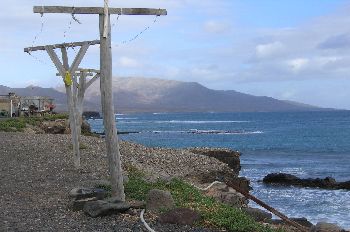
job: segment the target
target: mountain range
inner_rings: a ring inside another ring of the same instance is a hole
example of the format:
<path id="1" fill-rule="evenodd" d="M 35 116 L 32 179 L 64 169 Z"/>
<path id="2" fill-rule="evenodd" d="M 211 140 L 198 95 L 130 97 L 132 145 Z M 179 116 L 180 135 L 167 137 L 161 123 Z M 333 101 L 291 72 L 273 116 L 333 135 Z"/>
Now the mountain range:
<path id="1" fill-rule="evenodd" d="M 142 78 L 131 77 L 127 78 L 114 78 L 113 82 L 114 100 L 115 108 L 118 113 L 143 112 L 267 112 L 290 111 L 309 111 L 328 110 L 326 109 L 317 107 L 296 102 L 280 100 L 264 96 L 255 96 L 231 90 L 213 90 L 205 87 L 195 82 L 185 82 L 152 78 Z M 48 96 L 55 99 L 56 111 L 66 111 L 67 106 L 65 93 L 63 87 L 55 89 L 53 88 L 43 88 L 35 86 L 31 86 L 24 88 L 12 88 L 0 85 L 0 94 L 6 94 L 13 92 L 20 96 Z M 100 92 L 99 81 L 97 81 L 86 91 L 84 109 L 91 111 L 100 111 Z"/>

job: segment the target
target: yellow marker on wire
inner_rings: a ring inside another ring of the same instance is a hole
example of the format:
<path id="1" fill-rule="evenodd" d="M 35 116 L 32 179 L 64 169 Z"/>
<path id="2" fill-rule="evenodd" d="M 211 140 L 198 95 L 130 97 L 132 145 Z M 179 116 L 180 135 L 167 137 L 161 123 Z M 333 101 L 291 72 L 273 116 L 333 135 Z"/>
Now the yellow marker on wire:
<path id="1" fill-rule="evenodd" d="M 71 86 L 73 83 L 70 72 L 68 71 L 67 71 L 64 78 L 64 82 L 66 86 Z"/>

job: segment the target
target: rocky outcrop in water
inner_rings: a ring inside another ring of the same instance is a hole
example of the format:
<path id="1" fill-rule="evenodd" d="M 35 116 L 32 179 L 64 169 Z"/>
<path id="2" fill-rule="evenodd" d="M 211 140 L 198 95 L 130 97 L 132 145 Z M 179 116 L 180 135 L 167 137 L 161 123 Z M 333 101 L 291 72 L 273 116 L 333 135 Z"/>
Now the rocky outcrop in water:
<path id="1" fill-rule="evenodd" d="M 190 148 L 189 151 L 195 154 L 204 155 L 206 156 L 215 158 L 220 161 L 227 164 L 233 171 L 235 175 L 239 176 L 238 175 L 241 168 L 240 163 L 240 154 L 238 151 L 234 151 L 229 149 L 219 148 Z"/>
<path id="2" fill-rule="evenodd" d="M 317 178 L 314 179 L 310 178 L 306 179 L 302 179 L 296 176 L 290 174 L 282 173 L 271 173 L 264 177 L 263 182 L 267 184 L 288 185 L 302 187 L 310 187 L 314 188 L 331 189 L 335 190 L 338 189 L 345 189 L 350 190 L 350 181 L 342 182 L 337 182 L 334 178 L 330 177 L 327 177 L 323 179 Z"/>

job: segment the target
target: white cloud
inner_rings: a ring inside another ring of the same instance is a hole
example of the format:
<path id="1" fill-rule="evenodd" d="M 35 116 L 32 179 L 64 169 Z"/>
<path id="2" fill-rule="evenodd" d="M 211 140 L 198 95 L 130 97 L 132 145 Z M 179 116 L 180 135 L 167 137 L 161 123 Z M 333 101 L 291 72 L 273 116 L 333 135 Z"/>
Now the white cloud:
<path id="1" fill-rule="evenodd" d="M 121 67 L 132 68 L 136 68 L 141 66 L 141 64 L 135 59 L 128 57 L 122 56 L 124 57 L 119 58 L 118 61 L 118 65 L 123 66 Z"/>
<path id="2" fill-rule="evenodd" d="M 290 67 L 293 72 L 298 72 L 306 68 L 309 63 L 309 59 L 303 58 L 296 58 L 298 59 L 294 59 L 287 61 L 287 65 Z"/>
<path id="3" fill-rule="evenodd" d="M 209 21 L 205 22 L 204 26 L 204 30 L 208 33 L 217 34 L 226 33 L 230 31 L 230 27 L 227 23 L 215 21 L 210 20 L 212 21 Z"/>
<path id="4" fill-rule="evenodd" d="M 256 46 L 256 54 L 258 58 L 270 58 L 274 56 L 279 55 L 284 50 L 284 46 L 281 42 L 277 41 L 274 42 L 265 44 L 260 44 Z"/>

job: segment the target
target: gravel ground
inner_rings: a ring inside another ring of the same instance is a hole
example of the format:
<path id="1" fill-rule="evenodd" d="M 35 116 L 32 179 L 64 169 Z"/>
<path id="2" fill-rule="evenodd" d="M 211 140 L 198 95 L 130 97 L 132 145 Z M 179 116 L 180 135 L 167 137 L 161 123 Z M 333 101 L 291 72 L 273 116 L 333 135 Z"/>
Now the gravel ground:
<path id="1" fill-rule="evenodd" d="M 13 133 L 0 133 L 0 170 L 1 174 L 0 203 L 0 231 L 135 231 L 145 231 L 140 224 L 138 216 L 124 215 L 95 218 L 90 218 L 80 212 L 73 212 L 67 209 L 68 193 L 73 187 L 85 186 L 92 181 L 107 179 L 107 167 L 104 144 L 103 140 L 93 137 L 83 137 L 82 141 L 87 148 L 83 150 L 81 155 L 82 171 L 78 172 L 73 168 L 73 161 L 70 148 L 70 135 L 60 135 Z M 196 155 L 179 150 L 147 148 L 141 145 L 122 142 L 121 147 L 124 163 L 131 163 L 147 171 L 151 174 L 166 178 L 173 176 L 183 177 L 191 179 L 198 173 L 203 171 L 208 172 L 212 170 L 228 170 L 228 167 L 215 159 Z M 152 226 L 158 231 L 210 231 L 208 230 L 157 224 Z"/>

